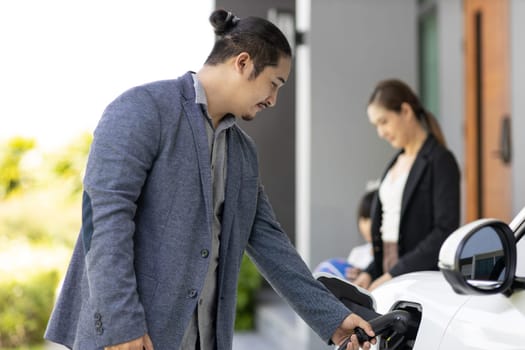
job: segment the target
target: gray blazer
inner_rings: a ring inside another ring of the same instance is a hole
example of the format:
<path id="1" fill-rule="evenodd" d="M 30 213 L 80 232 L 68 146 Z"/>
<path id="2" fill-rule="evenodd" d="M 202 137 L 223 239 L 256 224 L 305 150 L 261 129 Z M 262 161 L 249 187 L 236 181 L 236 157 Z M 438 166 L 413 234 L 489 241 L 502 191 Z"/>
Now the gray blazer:
<path id="1" fill-rule="evenodd" d="M 157 82 L 134 88 L 124 93 L 107 107 L 95 131 L 84 180 L 81 231 L 64 281 L 45 334 L 46 339 L 63 344 L 70 348 L 91 350 L 128 341 L 149 333 L 156 350 L 179 349 L 183 334 L 195 308 L 204 284 L 208 263 L 206 251 L 211 248 L 212 189 L 209 150 L 202 111 L 196 103 L 191 72 L 178 79 Z M 218 276 L 218 298 L 216 326 L 217 350 L 231 349 L 235 313 L 237 281 L 242 257 L 245 250 L 271 285 L 324 340 L 328 340 L 350 311 L 315 280 L 280 226 L 260 183 L 255 143 L 235 124 L 227 133 L 228 165 Z"/>

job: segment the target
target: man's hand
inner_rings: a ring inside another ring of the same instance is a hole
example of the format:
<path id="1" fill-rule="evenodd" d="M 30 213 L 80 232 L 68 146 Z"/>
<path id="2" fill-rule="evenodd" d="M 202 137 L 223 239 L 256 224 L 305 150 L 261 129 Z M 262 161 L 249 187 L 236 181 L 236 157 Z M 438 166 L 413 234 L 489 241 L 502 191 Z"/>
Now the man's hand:
<path id="1" fill-rule="evenodd" d="M 359 343 L 356 335 L 352 334 L 353 330 L 357 327 L 361 328 L 371 337 L 375 336 L 375 335 L 369 323 L 364 320 L 360 317 L 354 313 L 353 313 L 346 317 L 339 328 L 335 332 L 331 339 L 334 344 L 339 345 L 349 336 L 351 335 L 351 342 L 349 342 L 346 348 L 348 350 L 359 350 Z M 361 347 L 366 350 L 370 349 L 371 343 L 366 341 Z M 376 339 L 372 339 L 372 344 L 376 343 Z"/>
<path id="2" fill-rule="evenodd" d="M 145 334 L 145 335 L 141 337 L 131 341 L 111 346 L 105 347 L 104 350 L 154 350 L 153 344 L 148 334 Z"/>

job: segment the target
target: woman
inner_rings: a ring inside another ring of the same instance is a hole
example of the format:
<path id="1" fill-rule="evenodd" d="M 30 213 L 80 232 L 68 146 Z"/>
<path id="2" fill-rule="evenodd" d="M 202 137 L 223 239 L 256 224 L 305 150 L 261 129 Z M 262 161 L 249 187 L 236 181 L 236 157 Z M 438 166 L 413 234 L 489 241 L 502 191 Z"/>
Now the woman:
<path id="1" fill-rule="evenodd" d="M 354 280 L 357 285 L 373 290 L 383 283 L 399 275 L 410 272 L 426 270 L 437 270 L 438 255 L 441 245 L 448 235 L 458 227 L 460 215 L 460 177 L 457 163 L 453 155 L 446 147 L 445 141 L 435 117 L 424 109 L 415 93 L 402 81 L 392 79 L 382 81 L 377 85 L 370 98 L 367 111 L 370 122 L 376 127 L 379 137 L 386 140 L 396 149 L 400 150 L 389 164 L 382 178 L 381 183 L 372 212 L 372 241 L 374 253 L 374 261 Z"/>

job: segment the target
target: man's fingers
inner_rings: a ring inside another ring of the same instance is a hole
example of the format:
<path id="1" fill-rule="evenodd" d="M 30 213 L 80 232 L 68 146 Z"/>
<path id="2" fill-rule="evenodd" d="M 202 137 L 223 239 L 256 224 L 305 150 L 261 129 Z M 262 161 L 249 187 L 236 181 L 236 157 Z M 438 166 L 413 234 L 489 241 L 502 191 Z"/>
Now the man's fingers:
<path id="1" fill-rule="evenodd" d="M 145 346 L 143 342 L 143 337 L 142 337 L 131 341 L 103 348 L 106 350 L 142 350 Z"/>
<path id="2" fill-rule="evenodd" d="M 354 333 L 350 338 L 351 341 L 347 344 L 346 350 L 359 350 L 360 346 L 356 335 Z M 369 349 L 370 347 L 370 343 L 368 342 L 364 342 L 366 343 L 362 344 L 362 349 Z"/>
<path id="3" fill-rule="evenodd" d="M 153 344 L 149 336 L 146 334 L 144 337 L 144 349 L 147 350 L 154 350 Z"/>
<path id="4" fill-rule="evenodd" d="M 355 327 L 358 327 L 364 330 L 370 337 L 374 337 L 376 335 L 375 334 L 370 324 L 366 321 L 357 315 L 355 314 L 351 314 L 352 320 Z"/>

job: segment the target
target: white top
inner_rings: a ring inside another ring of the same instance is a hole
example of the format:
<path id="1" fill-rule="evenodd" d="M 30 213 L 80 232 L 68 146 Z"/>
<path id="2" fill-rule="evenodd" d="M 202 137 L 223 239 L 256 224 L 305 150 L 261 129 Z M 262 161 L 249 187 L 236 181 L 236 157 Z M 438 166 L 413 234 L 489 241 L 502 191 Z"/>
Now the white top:
<path id="1" fill-rule="evenodd" d="M 362 270 L 366 269 L 373 260 L 372 247 L 372 243 L 366 243 L 355 247 L 351 250 L 349 255 L 346 261 L 353 266 L 358 268 Z"/>
<path id="2" fill-rule="evenodd" d="M 398 175 L 396 179 L 392 179 L 391 173 L 390 169 L 379 187 L 379 196 L 382 206 L 382 224 L 380 228 L 383 242 L 397 242 L 399 237 L 399 226 L 401 213 L 402 197 L 409 171 Z"/>

